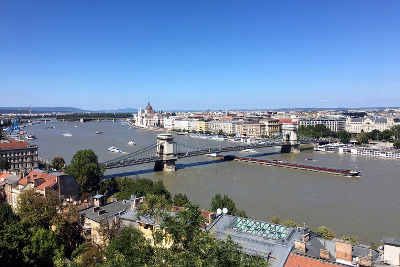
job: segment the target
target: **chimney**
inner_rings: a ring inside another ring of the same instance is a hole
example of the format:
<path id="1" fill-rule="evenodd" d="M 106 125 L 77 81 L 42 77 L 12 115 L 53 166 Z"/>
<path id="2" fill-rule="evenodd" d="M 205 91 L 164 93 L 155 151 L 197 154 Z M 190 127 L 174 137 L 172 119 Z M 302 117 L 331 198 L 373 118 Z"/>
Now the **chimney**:
<path id="1" fill-rule="evenodd" d="M 359 260 L 359 265 L 362 266 L 372 266 L 372 256 L 370 253 L 368 257 L 361 257 L 360 255 Z"/>
<path id="2" fill-rule="evenodd" d="M 308 233 L 304 234 L 302 237 L 302 241 L 304 242 L 308 242 L 310 238 L 310 234 Z"/>
<path id="3" fill-rule="evenodd" d="M 320 249 L 320 258 L 322 259 L 329 260 L 329 250 L 324 249 Z"/>
<path id="4" fill-rule="evenodd" d="M 98 209 L 98 215 L 101 215 L 105 213 L 105 210 L 104 209 L 100 209 L 99 211 Z"/>
<path id="5" fill-rule="evenodd" d="M 335 255 L 336 259 L 345 261 L 350 262 L 352 262 L 352 244 L 348 242 L 346 242 L 342 240 L 336 240 L 336 250 Z"/>
<path id="6" fill-rule="evenodd" d="M 306 243 L 302 241 L 298 240 L 293 241 L 295 242 L 295 249 L 299 251 L 300 252 L 305 253 L 306 251 Z"/>

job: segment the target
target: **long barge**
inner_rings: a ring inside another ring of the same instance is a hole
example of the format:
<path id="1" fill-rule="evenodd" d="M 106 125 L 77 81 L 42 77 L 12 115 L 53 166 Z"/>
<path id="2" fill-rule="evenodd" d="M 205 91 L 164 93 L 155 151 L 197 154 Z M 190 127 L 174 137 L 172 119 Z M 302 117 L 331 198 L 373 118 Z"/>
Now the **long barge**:
<path id="1" fill-rule="evenodd" d="M 361 172 L 362 171 L 356 170 L 357 171 L 351 170 L 336 169 L 334 168 L 320 167 L 289 162 L 285 162 L 280 160 L 272 160 L 258 159 L 243 157 L 238 157 L 229 155 L 209 154 L 208 156 L 216 157 L 222 159 L 229 161 L 240 161 L 245 162 L 256 163 L 264 165 L 283 167 L 318 172 L 331 174 L 345 176 L 360 176 Z"/>

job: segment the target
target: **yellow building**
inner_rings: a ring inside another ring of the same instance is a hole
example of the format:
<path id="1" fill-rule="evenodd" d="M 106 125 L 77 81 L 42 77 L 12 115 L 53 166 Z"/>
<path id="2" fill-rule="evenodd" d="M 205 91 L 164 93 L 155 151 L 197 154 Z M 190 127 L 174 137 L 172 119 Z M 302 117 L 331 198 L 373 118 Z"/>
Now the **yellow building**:
<path id="1" fill-rule="evenodd" d="M 270 118 L 266 119 L 263 119 L 259 121 L 264 124 L 265 124 L 265 131 L 264 135 L 266 135 L 270 137 L 277 135 L 281 133 L 281 127 L 278 119 L 275 119 Z"/>
<path id="2" fill-rule="evenodd" d="M 82 217 L 84 226 L 83 227 L 84 235 L 88 237 L 91 241 L 97 244 L 107 244 L 108 240 L 103 237 L 102 232 L 113 229 L 104 229 L 104 227 L 115 227 L 119 228 L 119 219 L 121 215 L 131 210 L 132 201 L 128 200 L 112 202 L 108 204 L 105 204 L 106 197 L 102 195 L 97 195 L 93 197 L 94 205 L 95 206 L 79 211 L 79 213 Z"/>
<path id="3" fill-rule="evenodd" d="M 209 121 L 207 120 L 200 120 L 198 121 L 197 122 L 197 132 L 204 132 L 209 131 Z"/>

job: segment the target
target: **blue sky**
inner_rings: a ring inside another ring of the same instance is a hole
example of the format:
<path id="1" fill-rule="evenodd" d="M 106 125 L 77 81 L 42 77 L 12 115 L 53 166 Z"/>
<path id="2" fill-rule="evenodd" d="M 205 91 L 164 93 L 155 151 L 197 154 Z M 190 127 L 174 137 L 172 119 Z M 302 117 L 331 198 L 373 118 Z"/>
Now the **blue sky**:
<path id="1" fill-rule="evenodd" d="M 2 0 L 0 6 L 0 106 L 69 106 L 91 110 L 146 107 L 148 100 L 156 110 L 196 109 L 264 109 L 310 107 L 349 107 L 400 106 L 400 0 L 275 1 L 270 0 L 254 1 L 184 1 L 163 0 L 157 1 L 62 0 L 36 1 Z"/>

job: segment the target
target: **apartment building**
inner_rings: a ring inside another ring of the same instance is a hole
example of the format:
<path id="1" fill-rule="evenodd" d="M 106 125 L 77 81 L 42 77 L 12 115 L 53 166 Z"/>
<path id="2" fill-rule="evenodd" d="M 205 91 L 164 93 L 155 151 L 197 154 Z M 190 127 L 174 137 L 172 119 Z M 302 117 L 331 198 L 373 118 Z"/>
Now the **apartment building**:
<path id="1" fill-rule="evenodd" d="M 30 171 L 38 167 L 38 146 L 30 144 L 26 142 L 17 140 L 2 140 L 0 144 L 0 158 L 4 158 L 8 160 L 10 164 L 10 170 L 8 171 L 15 172 Z"/>

